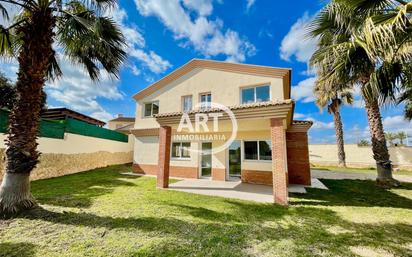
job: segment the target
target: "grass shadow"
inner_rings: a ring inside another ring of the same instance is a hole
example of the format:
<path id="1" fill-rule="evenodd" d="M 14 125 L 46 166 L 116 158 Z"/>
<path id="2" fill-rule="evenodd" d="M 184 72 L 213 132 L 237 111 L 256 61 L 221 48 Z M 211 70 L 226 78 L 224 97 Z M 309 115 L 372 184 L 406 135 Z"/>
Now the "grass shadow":
<path id="1" fill-rule="evenodd" d="M 9 257 L 23 257 L 21 256 L 27 257 L 34 256 L 36 251 L 36 245 L 29 243 L 22 243 L 24 242 L 19 243 L 15 243 L 1 242 L 0 245 L 0 256 Z"/>

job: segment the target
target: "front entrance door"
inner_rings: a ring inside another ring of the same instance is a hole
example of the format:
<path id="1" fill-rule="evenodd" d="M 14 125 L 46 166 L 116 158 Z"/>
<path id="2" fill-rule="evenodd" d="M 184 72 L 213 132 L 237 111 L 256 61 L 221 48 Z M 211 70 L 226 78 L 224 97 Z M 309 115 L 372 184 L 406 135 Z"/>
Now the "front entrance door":
<path id="1" fill-rule="evenodd" d="M 212 143 L 210 142 L 203 142 L 201 146 L 202 148 L 202 150 L 200 154 L 201 156 L 201 177 L 205 177 L 207 178 L 211 177 L 212 167 L 212 154 L 211 156 Z"/>
<path id="2" fill-rule="evenodd" d="M 229 176 L 232 177 L 240 177 L 241 175 L 241 141 L 233 141 L 229 148 Z"/>

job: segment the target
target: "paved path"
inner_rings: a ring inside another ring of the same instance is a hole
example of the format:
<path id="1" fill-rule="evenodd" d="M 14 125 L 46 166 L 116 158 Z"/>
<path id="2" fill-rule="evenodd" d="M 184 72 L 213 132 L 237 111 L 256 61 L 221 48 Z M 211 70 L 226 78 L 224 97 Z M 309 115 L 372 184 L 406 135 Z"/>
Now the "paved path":
<path id="1" fill-rule="evenodd" d="M 340 180 L 344 179 L 357 180 L 355 179 L 362 180 L 376 180 L 376 174 L 374 173 L 365 173 L 343 172 L 332 171 L 318 170 L 313 170 L 312 169 L 311 174 L 313 178 L 324 179 Z M 412 183 L 412 176 L 406 175 L 394 175 L 394 178 L 402 182 L 405 182 Z"/>

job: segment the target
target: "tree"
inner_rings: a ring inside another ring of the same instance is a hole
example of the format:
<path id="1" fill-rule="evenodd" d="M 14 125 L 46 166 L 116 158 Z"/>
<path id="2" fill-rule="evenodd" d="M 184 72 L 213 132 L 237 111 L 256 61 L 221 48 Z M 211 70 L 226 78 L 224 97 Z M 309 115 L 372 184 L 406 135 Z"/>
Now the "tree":
<path id="1" fill-rule="evenodd" d="M 365 147 L 370 146 L 370 144 L 368 140 L 362 139 L 358 142 L 357 146 L 358 145 L 360 147 Z"/>
<path id="2" fill-rule="evenodd" d="M 126 56 L 124 49 L 124 38 L 119 28 L 112 19 L 102 15 L 104 10 L 116 4 L 115 0 L 4 0 L 0 0 L 0 10 L 4 20 L 9 19 L 7 9 L 1 4 L 5 2 L 13 5 L 21 10 L 20 14 L 7 28 L 1 25 L 0 30 L 0 55 L 7 57 L 17 57 L 19 65 L 16 84 L 16 99 L 10 114 L 6 143 L 7 147 L 6 154 L 7 159 L 5 172 L 0 189 L 0 212 L 5 214 L 18 212 L 33 207 L 36 203 L 30 192 L 29 174 L 36 167 L 40 153 L 38 152 L 36 143 L 40 112 L 42 103 L 42 90 L 47 79 L 56 79 L 63 74 L 59 67 L 58 57 L 60 53 L 68 58 L 73 62 L 83 66 L 93 80 L 98 80 L 102 70 L 106 70 L 110 75 L 117 76 L 120 67 Z M 56 53 L 57 45 L 60 52 Z"/>
<path id="3" fill-rule="evenodd" d="M 377 184 L 383 187 L 390 187 L 399 185 L 399 182 L 393 179 L 392 172 L 392 167 L 384 133 L 380 111 L 380 100 L 382 93 L 379 89 L 382 84 L 378 81 L 379 76 L 385 78 L 384 69 L 379 69 L 385 65 L 383 63 L 377 67 L 378 62 L 370 56 L 370 47 L 366 46 L 365 29 L 365 24 L 370 16 L 381 11 L 375 10 L 365 13 L 359 12 L 350 6 L 343 0 L 335 0 L 322 9 L 313 22 L 310 27 L 310 33 L 312 37 L 319 38 L 319 42 L 324 42 L 326 37 L 331 44 L 325 45 L 320 44 L 311 59 L 311 65 L 318 71 L 322 71 L 323 67 L 328 67 L 329 72 L 325 73 L 321 72 L 317 74 L 323 82 L 331 84 L 337 81 L 343 84 L 359 85 L 367 113 L 370 130 L 373 154 L 377 167 Z M 389 89 L 387 95 L 392 96 L 394 95 Z"/>
<path id="4" fill-rule="evenodd" d="M 407 139 L 407 134 L 404 132 L 398 132 L 397 135 L 397 139 L 399 139 L 401 145 L 404 145 L 404 140 Z"/>
<path id="5" fill-rule="evenodd" d="M 332 114 L 334 118 L 334 121 L 338 154 L 339 167 L 346 167 L 346 160 L 344 148 L 343 127 L 340 111 L 340 108 L 343 103 L 352 104 L 353 102 L 353 97 L 351 91 L 347 89 L 347 87 L 335 83 L 334 88 L 327 87 L 329 86 L 321 81 L 323 80 L 317 80 L 314 88 L 314 92 L 316 97 L 316 103 L 321 109 L 327 107 L 328 113 Z"/>
<path id="6" fill-rule="evenodd" d="M 412 1 L 396 0 L 377 0 L 373 1 L 367 0 L 336 0 L 352 10 L 362 15 L 367 16 L 364 29 L 365 39 L 364 45 L 367 50 L 369 55 L 378 65 L 378 69 L 373 78 L 375 84 L 384 97 L 391 96 L 392 98 L 395 91 L 401 92 L 397 100 L 397 104 L 405 103 L 404 112 L 405 118 L 410 121 L 412 117 L 412 54 L 411 50 L 412 44 Z"/>
<path id="7" fill-rule="evenodd" d="M 15 90 L 13 86 L 13 85 L 8 78 L 3 75 L 5 74 L 0 73 L 0 108 L 12 109 L 13 103 L 15 99 Z"/>
<path id="8" fill-rule="evenodd" d="M 397 138 L 397 134 L 389 132 L 386 132 L 385 135 L 386 138 L 389 142 L 390 146 L 394 146 L 394 140 L 398 139 Z"/>
<path id="9" fill-rule="evenodd" d="M 2 74 L 0 72 L 0 108 L 4 108 L 10 110 L 12 109 L 13 105 L 16 100 L 16 91 L 15 86 L 11 83 L 9 79 Z M 46 109 L 47 95 L 43 90 L 42 92 L 41 101 L 43 110 L 45 107 Z"/>

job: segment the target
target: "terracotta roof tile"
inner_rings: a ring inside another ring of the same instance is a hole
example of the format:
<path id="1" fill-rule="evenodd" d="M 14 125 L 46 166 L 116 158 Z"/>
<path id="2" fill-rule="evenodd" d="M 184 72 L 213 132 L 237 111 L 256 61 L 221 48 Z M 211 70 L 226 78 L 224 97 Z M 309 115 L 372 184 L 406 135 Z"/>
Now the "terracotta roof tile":
<path id="1" fill-rule="evenodd" d="M 234 110 L 249 109 L 267 107 L 272 106 L 283 105 L 292 104 L 293 102 L 290 98 L 289 100 L 262 102 L 260 103 L 244 104 L 227 107 L 231 110 Z M 223 111 L 219 108 L 203 108 L 205 109 L 201 109 L 193 110 L 187 113 L 187 114 L 206 113 L 216 112 Z M 183 112 L 172 112 L 170 113 L 165 113 L 154 115 L 155 118 L 161 118 L 168 117 L 179 116 L 183 115 Z"/>
<path id="2" fill-rule="evenodd" d="M 299 120 L 295 120 L 291 123 L 297 125 L 312 125 L 313 123 L 313 121 L 307 121 Z"/>

